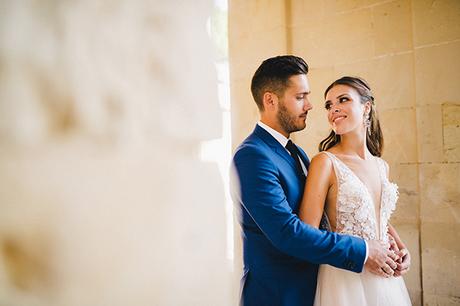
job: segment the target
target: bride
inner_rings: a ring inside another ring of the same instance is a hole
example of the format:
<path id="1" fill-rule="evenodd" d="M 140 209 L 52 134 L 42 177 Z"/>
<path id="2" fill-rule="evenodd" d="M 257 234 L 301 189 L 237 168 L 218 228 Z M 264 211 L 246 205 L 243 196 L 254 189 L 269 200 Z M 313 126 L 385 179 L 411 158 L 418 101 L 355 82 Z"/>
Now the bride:
<path id="1" fill-rule="evenodd" d="M 304 222 L 316 227 L 324 224 L 330 231 L 358 236 L 368 240 L 379 240 L 392 247 L 399 257 L 404 257 L 408 252 L 389 221 L 390 216 L 395 207 L 398 195 L 396 185 L 388 180 L 388 164 L 380 158 L 383 144 L 383 139 L 371 90 L 363 79 L 345 76 L 335 81 L 325 91 L 325 106 L 329 123 L 332 127 L 332 133 L 321 142 L 319 148 L 321 152 L 312 159 L 299 215 Z M 402 277 L 394 277 L 401 274 L 396 272 L 394 276 L 378 276 L 366 270 L 359 274 L 343 270 L 327 265 L 320 265 L 315 300 L 316 306 L 335 305 L 411 305 L 408 293 Z"/>

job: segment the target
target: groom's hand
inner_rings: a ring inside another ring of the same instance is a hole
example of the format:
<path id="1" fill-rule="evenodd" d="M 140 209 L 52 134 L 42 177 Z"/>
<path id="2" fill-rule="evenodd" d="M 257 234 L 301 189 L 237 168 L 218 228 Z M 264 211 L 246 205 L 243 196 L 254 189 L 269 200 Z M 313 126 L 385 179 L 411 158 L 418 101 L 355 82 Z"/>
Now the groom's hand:
<path id="1" fill-rule="evenodd" d="M 367 241 L 368 247 L 368 256 L 367 260 L 365 264 L 365 268 L 374 274 L 385 277 L 389 277 L 393 275 L 398 266 L 396 262 L 399 258 L 399 256 L 389 249 L 385 244 L 380 241 L 375 240 Z"/>

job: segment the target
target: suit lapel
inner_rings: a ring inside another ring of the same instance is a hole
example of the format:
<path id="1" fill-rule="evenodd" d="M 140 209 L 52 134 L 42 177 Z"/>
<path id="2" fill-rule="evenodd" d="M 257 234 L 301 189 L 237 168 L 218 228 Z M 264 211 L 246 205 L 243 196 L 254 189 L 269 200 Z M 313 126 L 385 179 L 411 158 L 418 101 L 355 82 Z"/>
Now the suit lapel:
<path id="1" fill-rule="evenodd" d="M 254 131 L 254 135 L 255 134 L 259 137 L 268 145 L 273 149 L 273 151 L 282 157 L 289 163 L 292 168 L 296 169 L 295 161 L 283 146 L 268 132 L 264 129 L 262 128 L 258 125 L 256 125 L 256 127 Z M 301 156 L 302 160 L 306 166 L 307 168 L 307 163 L 305 163 L 305 160 L 303 156 Z M 302 149 L 300 150 L 302 154 L 306 156 Z"/>
<path id="2" fill-rule="evenodd" d="M 307 170 L 308 173 L 309 164 L 310 166 L 310 161 L 308 157 L 304 151 L 303 150 L 303 149 L 298 146 L 296 147 L 298 148 L 300 153 L 300 157 L 305 166 Z"/>

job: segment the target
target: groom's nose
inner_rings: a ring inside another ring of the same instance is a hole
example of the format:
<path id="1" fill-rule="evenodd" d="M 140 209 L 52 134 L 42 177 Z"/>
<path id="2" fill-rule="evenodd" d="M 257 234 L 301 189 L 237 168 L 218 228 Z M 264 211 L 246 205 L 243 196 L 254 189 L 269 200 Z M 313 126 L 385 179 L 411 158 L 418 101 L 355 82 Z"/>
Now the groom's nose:
<path id="1" fill-rule="evenodd" d="M 303 109 L 305 110 L 303 111 L 308 111 L 312 109 L 313 107 L 313 106 L 309 99 L 307 99 L 309 98 L 305 99 L 304 105 Z"/>

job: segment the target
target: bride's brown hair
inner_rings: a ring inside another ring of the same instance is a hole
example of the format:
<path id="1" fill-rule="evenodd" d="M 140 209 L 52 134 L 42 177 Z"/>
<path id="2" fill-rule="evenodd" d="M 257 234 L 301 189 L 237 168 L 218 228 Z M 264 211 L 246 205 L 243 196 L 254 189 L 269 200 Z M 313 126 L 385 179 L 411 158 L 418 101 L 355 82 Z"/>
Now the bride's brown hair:
<path id="1" fill-rule="evenodd" d="M 369 119 L 370 121 L 370 133 L 366 133 L 366 145 L 372 155 L 380 157 L 383 150 L 383 137 L 374 101 L 374 98 L 370 88 L 366 81 L 360 78 L 356 77 L 344 76 L 329 85 L 324 94 L 325 98 L 327 94 L 335 85 L 345 85 L 355 89 L 360 96 L 361 103 L 364 104 L 369 101 L 370 105 Z M 322 140 L 319 145 L 319 151 L 325 151 L 339 143 L 340 143 L 340 135 L 338 135 L 332 130 L 329 135 L 329 136 Z"/>

